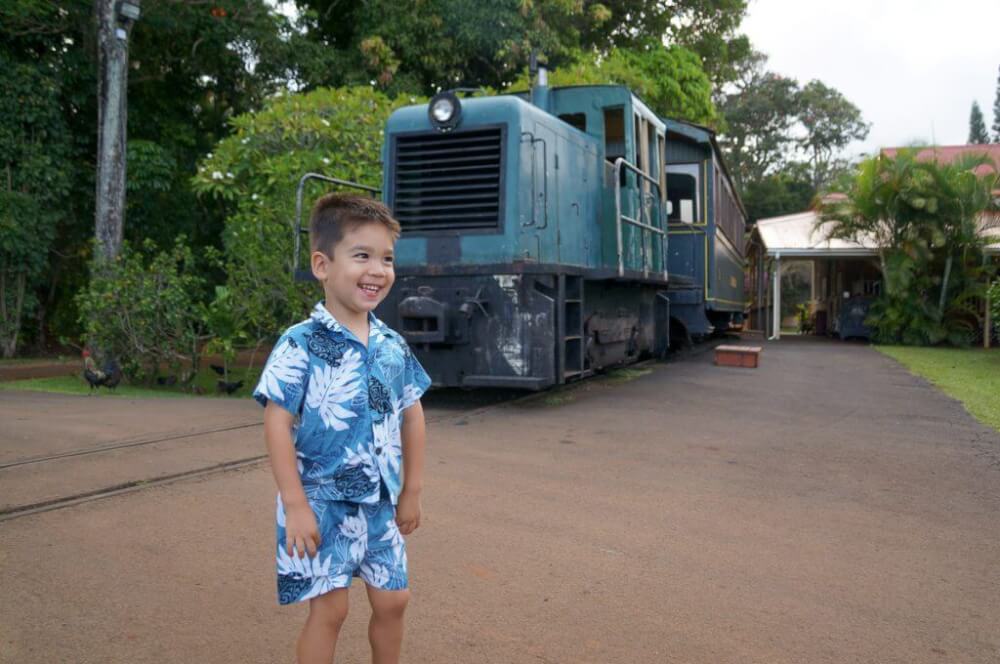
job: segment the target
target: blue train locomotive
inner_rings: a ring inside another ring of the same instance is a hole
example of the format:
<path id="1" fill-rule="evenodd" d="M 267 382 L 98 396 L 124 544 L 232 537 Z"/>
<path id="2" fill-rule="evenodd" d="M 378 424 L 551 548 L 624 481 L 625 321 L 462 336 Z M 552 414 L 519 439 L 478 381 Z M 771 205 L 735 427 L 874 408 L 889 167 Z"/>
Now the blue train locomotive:
<path id="1" fill-rule="evenodd" d="M 595 370 L 667 352 L 672 339 L 703 336 L 742 317 L 743 213 L 710 130 L 660 118 L 626 87 L 609 85 L 548 88 L 543 70 L 529 93 L 461 99 L 446 91 L 427 104 L 401 108 L 390 116 L 385 130 L 383 196 L 404 229 L 396 247 L 396 286 L 375 313 L 404 335 L 438 386 L 541 389 L 588 375 Z"/>

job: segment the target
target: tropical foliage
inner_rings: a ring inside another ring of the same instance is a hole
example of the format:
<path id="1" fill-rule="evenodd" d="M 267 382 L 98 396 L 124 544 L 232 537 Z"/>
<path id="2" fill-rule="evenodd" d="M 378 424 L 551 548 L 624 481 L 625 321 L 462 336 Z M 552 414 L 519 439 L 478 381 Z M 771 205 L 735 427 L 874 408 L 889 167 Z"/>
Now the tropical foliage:
<path id="1" fill-rule="evenodd" d="M 238 301 L 243 328 L 253 341 L 267 338 L 309 309 L 316 296 L 315 287 L 293 281 L 293 224 L 295 216 L 296 189 L 300 177 L 307 172 L 324 173 L 377 188 L 381 181 L 380 161 L 383 128 L 390 112 L 400 106 L 421 101 L 418 97 L 398 97 L 394 100 L 366 85 L 352 88 L 321 89 L 305 94 L 275 97 L 261 111 L 240 115 L 232 120 L 233 134 L 221 141 L 199 166 L 192 187 L 206 197 L 219 199 L 233 210 L 226 219 L 222 237 L 228 290 L 240 294 Z M 324 189 L 314 184 L 308 189 L 303 208 L 306 212 Z"/>
<path id="2" fill-rule="evenodd" d="M 194 255 L 185 237 L 180 236 L 172 249 L 160 251 L 150 239 L 137 249 L 126 243 L 120 255 L 112 262 L 103 264 L 92 275 L 89 286 L 76 297 L 88 342 L 103 353 L 118 359 L 124 373 L 130 380 L 152 383 L 161 368 L 170 367 L 174 376 L 184 373 L 181 367 L 188 367 L 187 375 L 192 377 L 198 368 L 200 344 L 205 340 L 202 312 L 205 284 Z"/>
<path id="3" fill-rule="evenodd" d="M 915 151 L 901 151 L 896 158 L 881 156 L 863 161 L 846 191 L 846 199 L 828 197 L 822 207 L 821 220 L 833 222 L 833 235 L 872 243 L 878 248 L 885 282 L 882 294 L 872 307 L 869 320 L 879 342 L 912 345 L 969 345 L 981 329 L 977 303 L 984 294 L 985 282 L 982 238 L 979 232 L 980 215 L 994 206 L 992 191 L 997 187 L 997 174 L 976 175 L 974 168 L 984 163 L 984 158 L 968 158 L 947 164 L 917 160 Z"/>
<path id="4" fill-rule="evenodd" d="M 619 84 L 628 86 L 647 102 L 658 114 L 706 125 L 716 125 L 719 119 L 712 100 L 712 86 L 696 55 L 687 49 L 677 46 L 667 47 L 657 44 L 651 44 L 640 50 L 614 49 L 606 54 L 575 52 L 572 60 L 550 73 L 549 85 Z M 530 87 L 529 74 L 525 71 L 511 84 L 511 89 L 522 90 Z"/>

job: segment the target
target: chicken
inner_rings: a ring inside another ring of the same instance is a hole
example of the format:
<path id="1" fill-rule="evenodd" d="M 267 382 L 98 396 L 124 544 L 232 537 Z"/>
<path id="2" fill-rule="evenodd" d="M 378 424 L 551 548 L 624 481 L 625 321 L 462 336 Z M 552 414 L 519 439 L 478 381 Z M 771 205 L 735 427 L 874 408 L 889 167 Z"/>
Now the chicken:
<path id="1" fill-rule="evenodd" d="M 229 395 L 231 395 L 242 387 L 244 383 L 242 380 L 234 382 L 227 382 L 220 380 L 217 383 L 217 388 L 219 392 L 224 392 Z"/>
<path id="2" fill-rule="evenodd" d="M 89 385 L 92 393 L 95 388 L 103 384 L 106 377 L 105 373 L 96 368 L 96 365 L 89 351 L 85 349 L 83 352 L 84 366 L 83 376 Z"/>
<path id="3" fill-rule="evenodd" d="M 94 360 L 89 351 L 85 349 L 82 354 L 84 359 L 84 369 L 83 376 L 90 386 L 92 394 L 94 389 L 103 386 L 113 390 L 120 384 L 123 375 L 118 362 L 112 359 L 107 361 L 102 369 L 98 369 Z"/>

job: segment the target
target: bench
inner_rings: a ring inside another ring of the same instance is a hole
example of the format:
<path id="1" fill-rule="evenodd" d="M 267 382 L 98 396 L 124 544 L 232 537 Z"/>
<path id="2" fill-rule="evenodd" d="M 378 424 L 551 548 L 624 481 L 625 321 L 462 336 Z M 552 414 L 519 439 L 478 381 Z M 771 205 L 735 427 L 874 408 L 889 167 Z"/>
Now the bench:
<path id="1" fill-rule="evenodd" d="M 726 366 L 750 368 L 757 368 L 759 363 L 759 358 L 762 348 L 759 346 L 747 346 L 721 345 L 715 348 L 715 364 L 719 366 Z"/>

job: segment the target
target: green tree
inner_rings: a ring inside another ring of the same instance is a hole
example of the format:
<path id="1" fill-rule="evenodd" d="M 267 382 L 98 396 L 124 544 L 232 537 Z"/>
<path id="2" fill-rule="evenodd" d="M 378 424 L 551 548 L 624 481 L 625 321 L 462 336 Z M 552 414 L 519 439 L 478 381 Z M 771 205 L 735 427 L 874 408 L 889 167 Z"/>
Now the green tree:
<path id="1" fill-rule="evenodd" d="M 674 46 L 651 45 L 647 48 L 637 50 L 617 48 L 602 57 L 595 53 L 577 53 L 573 61 L 550 72 L 549 85 L 620 84 L 629 87 L 647 102 L 657 114 L 712 126 L 720 120 L 711 99 L 711 83 L 702 69 L 698 56 L 685 48 Z M 512 84 L 511 89 L 527 89 L 530 85 L 528 73 L 524 72 Z"/>
<path id="2" fill-rule="evenodd" d="M 268 101 L 262 110 L 237 116 L 232 121 L 233 133 L 218 143 L 215 150 L 200 165 L 192 186 L 206 199 L 221 199 L 233 210 L 226 218 L 223 239 L 226 278 L 229 291 L 238 295 L 243 329 L 251 341 L 263 341 L 306 312 L 317 294 L 315 286 L 292 281 L 295 197 L 298 180 L 306 172 L 318 172 L 376 187 L 381 183 L 380 153 L 384 126 L 391 111 L 403 105 L 425 101 L 415 97 L 400 97 L 394 100 L 366 85 L 352 88 L 318 89 L 309 93 L 278 96 Z M 308 188 L 304 211 L 326 189 L 314 183 Z"/>
<path id="3" fill-rule="evenodd" d="M 794 145 L 793 129 L 796 124 L 800 106 L 798 85 L 796 81 L 766 70 L 766 57 L 758 53 L 749 59 L 733 92 L 724 96 L 721 107 L 726 128 L 720 140 L 727 154 L 727 161 L 738 185 L 743 188 L 760 181 L 782 167 Z"/>
<path id="4" fill-rule="evenodd" d="M 0 351 L 5 358 L 13 356 L 23 339 L 22 329 L 39 305 L 37 292 L 46 279 L 46 268 L 50 260 L 50 251 L 59 223 L 65 219 L 63 196 L 67 195 L 68 158 L 72 139 L 59 109 L 60 81 L 53 76 L 46 60 L 31 64 L 21 64 L 0 52 L 0 69 L 5 73 L 0 80 L 0 221 Z"/>
<path id="5" fill-rule="evenodd" d="M 755 180 L 748 181 L 742 189 L 741 196 L 749 217 L 752 222 L 762 219 L 796 213 L 809 209 L 813 203 L 816 193 L 807 164 L 799 162 L 786 165 L 782 170 Z"/>
<path id="6" fill-rule="evenodd" d="M 862 140 L 868 136 L 869 125 L 865 122 L 859 109 L 838 91 L 815 79 L 804 86 L 799 95 L 799 120 L 805 130 L 805 135 L 798 140 L 799 146 L 807 155 L 811 166 L 814 186 L 818 188 L 832 179 L 837 171 L 845 166 L 836 160 L 836 155 L 854 140 Z"/>
<path id="7" fill-rule="evenodd" d="M 428 95 L 440 87 L 472 86 L 505 87 L 526 67 L 532 49 L 540 51 L 555 70 L 575 60 L 579 51 L 607 53 L 616 48 L 635 49 L 649 42 L 687 47 L 698 56 L 713 82 L 720 83 L 732 75 L 732 64 L 750 49 L 748 40 L 737 32 L 746 12 L 747 0 L 606 0 L 600 3 L 587 0 L 503 0 L 487 3 L 474 0 L 296 0 L 308 19 L 309 37 L 322 43 L 331 51 L 339 66 L 311 73 L 309 85 L 339 86 L 374 81 L 390 94 L 414 90 Z"/>
<path id="8" fill-rule="evenodd" d="M 967 141 L 970 144 L 985 144 L 990 142 L 983 115 L 977 101 L 973 101 L 971 108 L 969 126 L 969 135 Z"/>
<path id="9" fill-rule="evenodd" d="M 871 319 L 879 341 L 915 345 L 934 345 L 945 342 L 960 346 L 970 343 L 979 330 L 977 299 L 983 295 L 984 283 L 982 253 L 983 241 L 978 228 L 981 214 L 995 205 L 991 191 L 997 187 L 997 174 L 977 176 L 974 169 L 987 161 L 982 157 L 964 159 L 948 164 L 916 160 L 916 150 L 902 150 L 896 158 L 878 157 L 863 161 L 846 191 L 846 200 L 828 200 L 821 208 L 821 220 L 833 222 L 833 236 L 872 242 L 879 250 L 885 289 L 872 308 Z"/>
<path id="10" fill-rule="evenodd" d="M 143 3 L 143 13 L 130 36 L 128 205 L 124 236 L 135 244 L 151 237 L 160 247 L 169 248 L 178 233 L 185 233 L 195 248 L 218 245 L 227 206 L 224 201 L 197 198 L 190 185 L 197 163 L 229 130 L 228 119 L 259 106 L 267 97 L 289 85 L 303 85 L 304 72 L 325 69 L 332 61 L 323 45 L 305 37 L 303 25 L 276 12 L 266 0 L 176 0 Z M 4 55 L 16 64 L 34 67 L 56 83 L 57 94 L 48 102 L 67 127 L 71 138 L 61 163 L 68 188 L 56 204 L 63 213 L 57 223 L 50 267 L 33 289 L 39 319 L 45 313 L 53 328 L 70 337 L 78 328 L 74 294 L 84 287 L 89 275 L 87 266 L 93 232 L 95 128 L 97 124 L 95 27 L 92 0 L 20 0 L 0 4 L 0 39 Z M 36 341 L 41 342 L 46 325 L 41 320 Z"/>

